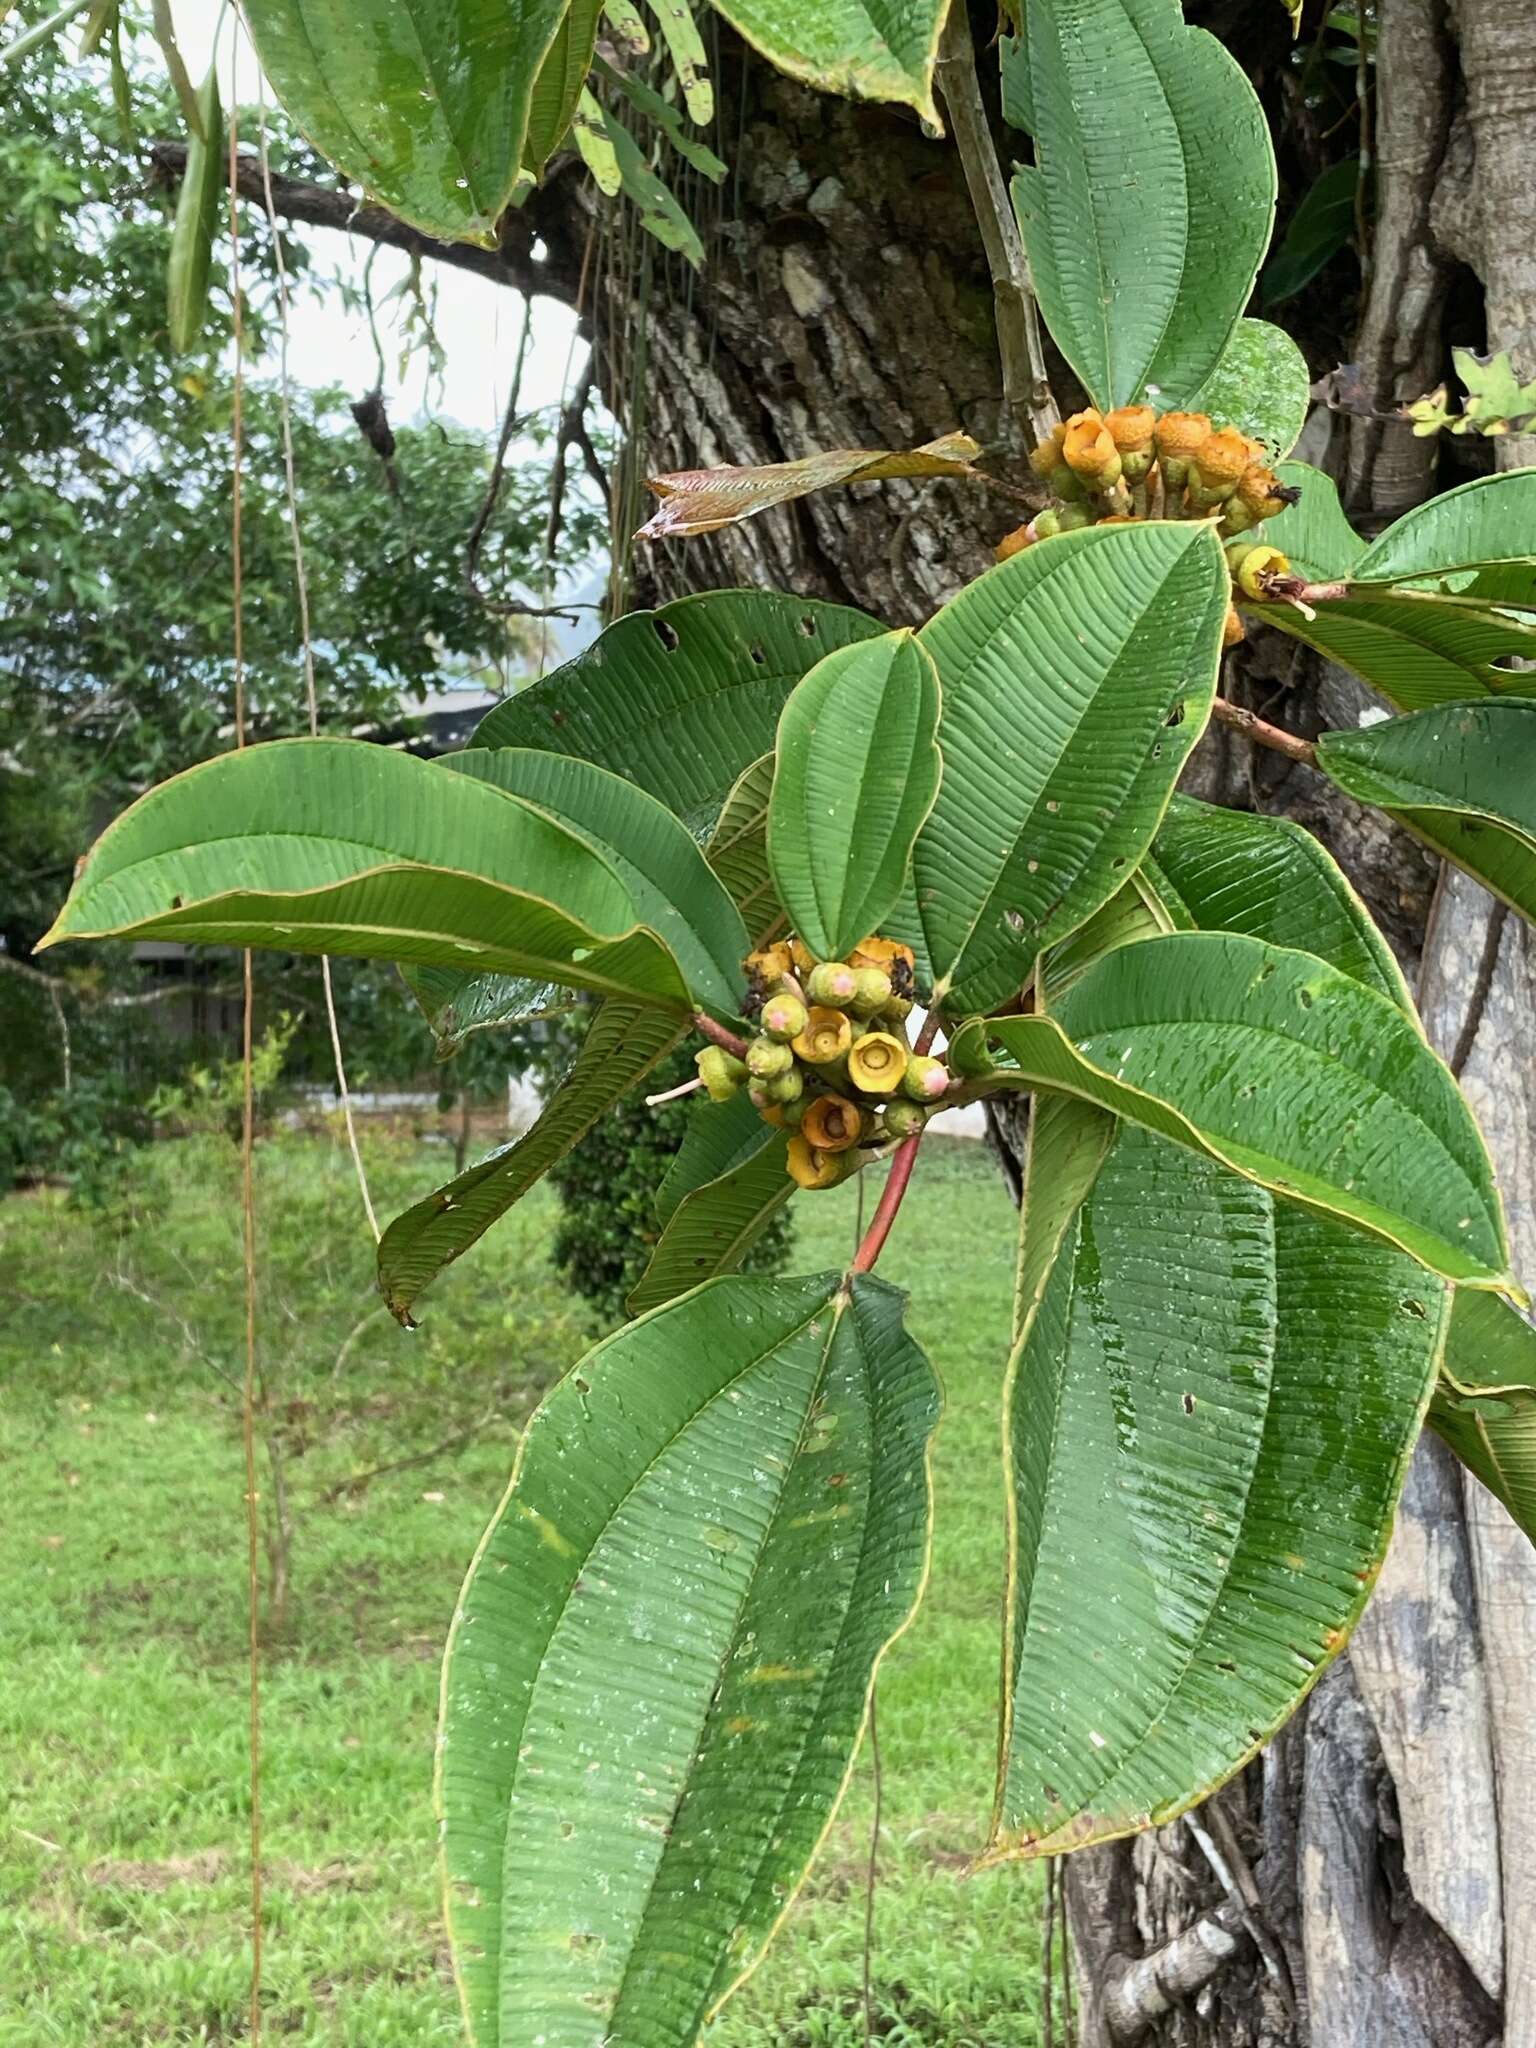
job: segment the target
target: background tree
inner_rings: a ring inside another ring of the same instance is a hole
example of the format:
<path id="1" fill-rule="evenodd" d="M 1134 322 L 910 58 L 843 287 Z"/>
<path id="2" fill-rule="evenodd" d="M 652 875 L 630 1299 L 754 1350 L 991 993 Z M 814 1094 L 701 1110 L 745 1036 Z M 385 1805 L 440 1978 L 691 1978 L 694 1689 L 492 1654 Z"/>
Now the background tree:
<path id="1" fill-rule="evenodd" d="M 1461 1481 L 1431 1449 L 1421 1453 L 1393 1562 L 1357 1644 L 1248 1778 L 1213 1802 L 1205 1834 L 1187 1827 L 1073 1865 L 1074 1924 L 1087 1966 L 1090 2037 L 1107 2040 L 1124 1967 L 1219 1913 L 1228 1940 L 1210 1940 L 1182 2004 L 1144 2037 L 1210 2043 L 1519 2043 L 1532 2028 L 1532 1779 L 1521 1758 L 1529 1720 L 1533 1572 L 1490 1505 L 1466 1506 Z M 910 115 L 812 97 L 722 35 L 715 75 L 738 172 L 728 206 L 698 223 L 709 260 L 701 281 L 618 234 L 572 170 L 558 171 L 487 252 L 441 252 L 513 284 L 580 298 L 588 235 L 600 251 L 583 299 L 597 343 L 599 380 L 649 469 L 782 459 L 829 446 L 904 446 L 958 424 L 1018 451 L 998 368 L 987 263 L 954 149 L 923 137 Z M 1358 297 L 1335 288 L 1298 323 L 1318 374 L 1356 365 L 1333 385 L 1326 454 L 1360 523 L 1376 526 L 1427 492 L 1442 452 L 1390 416 L 1438 379 L 1449 342 L 1509 347 L 1527 373 L 1536 305 L 1526 242 L 1512 227 L 1530 216 L 1530 113 L 1508 85 L 1528 63 L 1530 24 L 1498 0 L 1468 0 L 1454 19 L 1415 0 L 1386 0 L 1349 49 L 1317 30 L 1321 63 L 1343 55 L 1359 88 L 1352 131 L 1323 118 L 1339 84 L 1293 58 L 1279 10 L 1202 14 L 1241 54 L 1278 121 L 1292 206 L 1351 144 L 1373 172 L 1357 222 Z M 1296 773 L 1250 762 L 1240 743 L 1216 733 L 1195 771 L 1202 793 L 1305 817 L 1330 840 L 1417 973 L 1426 1022 L 1477 1100 L 1499 1152 L 1522 1264 L 1532 1261 L 1529 1129 L 1531 974 L 1526 935 L 1459 879 L 1437 880 L 1423 857 Z M 922 496 L 817 497 L 647 566 L 657 589 L 760 581 L 857 603 L 892 620 L 920 616 L 983 566 L 1004 522 L 980 496 L 941 486 Z M 1319 662 L 1258 644 L 1244 660 L 1249 684 L 1301 731 L 1350 722 L 1359 702 Z M 308 180 L 282 193 L 294 218 L 325 219 L 337 195 Z M 967 80 L 954 69 L 941 82 L 957 116 Z M 420 234 L 379 221 L 379 235 L 420 245 Z"/>
<path id="2" fill-rule="evenodd" d="M 215 256 L 207 346 L 177 357 L 168 339 L 166 277 L 174 201 L 135 136 L 169 130 L 179 116 L 158 68 L 126 46 L 127 131 L 101 62 L 82 71 L 57 44 L 7 79 L 0 173 L 12 220 L 0 258 L 0 962 L 25 965 L 77 858 L 104 821 L 146 787 L 228 745 L 234 615 L 227 527 L 233 486 L 226 260 Z M 485 505 L 493 455 L 481 433 L 456 426 L 391 425 L 375 406 L 368 439 L 350 409 L 365 393 L 295 387 L 289 419 L 321 729 L 409 735 L 405 703 L 454 680 L 505 689 L 537 663 L 539 628 L 515 607 L 546 574 L 550 422 L 535 415 L 501 481 L 471 583 L 464 570 L 469 536 Z M 92 1002 L 98 973 L 45 984 L 33 973 L 0 972 L 0 1082 L 9 1088 L 12 1172 L 70 1173 L 112 1138 L 141 1134 L 152 1088 L 207 1048 L 166 1037 L 120 960 L 102 968 L 115 1000 Z M 254 366 L 243 401 L 244 658 L 253 729 L 268 737 L 308 729 L 303 638 L 285 484 L 274 245 L 263 208 L 243 209 L 245 320 Z M 389 978 L 352 962 L 337 970 L 338 1000 L 360 1078 L 417 1075 L 431 1053 L 393 1001 L 378 1000 Z M 332 1066 L 316 968 L 285 973 L 279 1003 L 300 1018 L 288 1071 L 326 1079 Z M 557 579 L 589 556 L 599 531 L 591 499 L 574 498 L 548 568 Z M 286 234 L 283 252 L 295 295 L 343 291 L 345 282 Z M 451 1078 L 493 1098 L 505 1081 L 505 1047 L 488 1064 L 479 1045 Z M 273 164 L 319 165 L 270 114 Z"/>

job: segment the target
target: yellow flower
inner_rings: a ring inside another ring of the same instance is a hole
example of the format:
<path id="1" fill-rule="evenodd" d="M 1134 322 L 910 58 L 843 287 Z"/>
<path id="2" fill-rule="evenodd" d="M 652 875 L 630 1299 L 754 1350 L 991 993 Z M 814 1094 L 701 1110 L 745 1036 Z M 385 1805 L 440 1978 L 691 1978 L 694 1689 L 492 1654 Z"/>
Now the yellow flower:
<path id="1" fill-rule="evenodd" d="M 855 1042 L 849 1055 L 849 1074 L 855 1085 L 866 1094 L 891 1095 L 900 1088 L 907 1069 L 910 1050 L 903 1041 L 890 1033 L 875 1031 L 867 1034 Z"/>
<path id="2" fill-rule="evenodd" d="M 842 1156 L 816 1148 L 800 1133 L 789 1140 L 787 1151 L 788 1172 L 799 1186 L 805 1189 L 819 1189 L 832 1186 L 842 1179 L 849 1163 Z"/>
<path id="3" fill-rule="evenodd" d="M 814 1007 L 809 1011 L 805 1026 L 792 1043 L 793 1052 L 809 1065 L 824 1066 L 832 1064 L 847 1054 L 852 1043 L 852 1027 L 848 1016 L 842 1011 L 824 1007 Z"/>
<path id="4" fill-rule="evenodd" d="M 815 1148 L 826 1153 L 837 1153 L 847 1150 L 859 1141 L 863 1128 L 863 1115 L 856 1105 L 840 1096 L 829 1094 L 817 1097 L 808 1105 L 801 1123 L 802 1136 Z"/>

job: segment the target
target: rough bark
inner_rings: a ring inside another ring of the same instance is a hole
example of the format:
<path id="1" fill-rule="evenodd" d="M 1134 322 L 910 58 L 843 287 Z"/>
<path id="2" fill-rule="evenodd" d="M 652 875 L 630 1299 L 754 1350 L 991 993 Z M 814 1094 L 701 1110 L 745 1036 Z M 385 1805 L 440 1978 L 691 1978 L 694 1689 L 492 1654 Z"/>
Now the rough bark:
<path id="1" fill-rule="evenodd" d="M 1067 1895 L 1080 1972 L 1082 2048 L 1112 2048 L 1128 1996 L 1156 1981 L 1165 2010 L 1134 2039 L 1171 2048 L 1532 2048 L 1536 2021 L 1536 1567 L 1501 1513 L 1431 1442 L 1416 1460 L 1391 1558 L 1357 1641 L 1263 1757 L 1187 1824 L 1071 1860 Z M 554 290 L 580 303 L 597 342 L 599 384 L 651 470 L 790 458 L 831 446 L 899 446 L 962 426 L 990 444 L 1008 439 L 986 261 L 952 148 L 924 138 L 906 114 L 810 95 L 728 42 L 718 81 L 736 177 L 705 226 L 710 264 L 703 279 L 611 232 L 572 180 L 541 222 Z M 1468 265 L 1486 290 L 1489 345 L 1512 347 L 1524 375 L 1536 373 L 1536 11 L 1511 0 L 1379 0 L 1378 188 L 1369 287 L 1356 355 L 1365 388 L 1383 410 L 1439 380 L 1447 282 Z M 1454 878 L 1436 894 L 1434 863 L 1310 773 L 1219 729 L 1201 747 L 1191 779 L 1203 796 L 1295 815 L 1324 836 L 1360 885 L 1411 973 L 1422 976 L 1424 1017 L 1437 1046 L 1465 1051 L 1464 1077 L 1500 1164 L 1522 1266 L 1536 1271 L 1536 946 L 1514 918 L 1487 945 L 1488 899 Z M 828 492 L 703 541 L 656 550 L 637 566 L 646 595 L 743 582 L 787 587 L 914 623 L 987 564 L 992 545 L 1020 516 L 1004 497 L 951 484 Z M 1328 455 L 1362 524 L 1381 524 L 1430 490 L 1436 448 L 1379 419 L 1337 421 Z M 1241 684 L 1258 708 L 1305 733 L 1359 718 L 1364 693 L 1289 643 L 1267 638 L 1249 651 Z M 1000 1124 L 993 1138 L 1016 1193 L 1017 1130 Z M 525 283 L 532 244 L 495 254 L 512 283 Z M 1238 1886 L 1238 1911 L 1206 1845 Z"/>

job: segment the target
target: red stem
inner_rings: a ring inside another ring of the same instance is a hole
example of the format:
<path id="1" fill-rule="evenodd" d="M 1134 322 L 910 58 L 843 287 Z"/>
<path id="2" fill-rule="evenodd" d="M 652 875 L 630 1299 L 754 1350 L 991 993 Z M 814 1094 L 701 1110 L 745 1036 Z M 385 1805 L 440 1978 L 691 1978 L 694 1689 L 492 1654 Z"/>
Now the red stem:
<path id="1" fill-rule="evenodd" d="M 936 1009 L 928 1013 L 914 1046 L 914 1053 L 919 1056 L 926 1055 L 929 1051 L 940 1027 L 940 1022 Z"/>
<path id="2" fill-rule="evenodd" d="M 902 1141 L 893 1155 L 887 1181 L 869 1228 L 853 1259 L 850 1270 L 854 1273 L 868 1272 L 873 1268 L 882 1250 L 900 1209 L 913 1173 L 917 1151 L 924 1133 L 919 1131 Z"/>
<path id="3" fill-rule="evenodd" d="M 700 1034 L 739 1059 L 744 1059 L 747 1049 L 747 1042 L 701 1011 L 694 1014 L 693 1023 Z"/>

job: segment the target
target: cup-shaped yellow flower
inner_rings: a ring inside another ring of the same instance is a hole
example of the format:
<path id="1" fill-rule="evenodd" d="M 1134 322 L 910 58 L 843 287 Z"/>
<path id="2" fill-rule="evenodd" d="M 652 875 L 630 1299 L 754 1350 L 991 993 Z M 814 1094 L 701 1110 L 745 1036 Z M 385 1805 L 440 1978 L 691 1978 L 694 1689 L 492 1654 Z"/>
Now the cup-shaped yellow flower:
<path id="1" fill-rule="evenodd" d="M 851 1163 L 843 1155 L 828 1152 L 811 1144 L 801 1131 L 789 1140 L 787 1150 L 787 1164 L 790 1175 L 801 1188 L 813 1190 L 833 1186 L 843 1178 Z"/>
<path id="2" fill-rule="evenodd" d="M 888 1032 L 873 1031 L 855 1041 L 848 1057 L 850 1080 L 863 1092 L 875 1095 L 892 1095 L 901 1087 L 909 1062 L 909 1049 L 901 1039 Z"/>
<path id="3" fill-rule="evenodd" d="M 849 1050 L 852 1043 L 852 1027 L 848 1016 L 841 1010 L 813 1006 L 808 1014 L 805 1026 L 793 1041 L 792 1050 L 800 1059 L 813 1066 L 828 1066 L 842 1058 Z"/>

